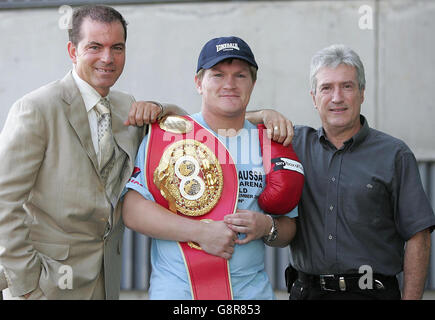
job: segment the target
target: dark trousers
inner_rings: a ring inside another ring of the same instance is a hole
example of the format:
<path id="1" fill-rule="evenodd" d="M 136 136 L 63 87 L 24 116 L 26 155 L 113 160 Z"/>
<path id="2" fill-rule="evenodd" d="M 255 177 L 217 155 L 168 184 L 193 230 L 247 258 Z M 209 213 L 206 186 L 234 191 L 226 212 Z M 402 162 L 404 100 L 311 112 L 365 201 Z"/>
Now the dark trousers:
<path id="1" fill-rule="evenodd" d="M 352 288 L 352 290 L 341 291 L 339 290 L 331 291 L 322 289 L 317 278 L 311 279 L 300 275 L 291 286 L 289 299 L 292 300 L 401 300 L 401 293 L 397 279 L 393 277 L 383 281 L 384 288 L 380 289 L 366 289 Z"/>

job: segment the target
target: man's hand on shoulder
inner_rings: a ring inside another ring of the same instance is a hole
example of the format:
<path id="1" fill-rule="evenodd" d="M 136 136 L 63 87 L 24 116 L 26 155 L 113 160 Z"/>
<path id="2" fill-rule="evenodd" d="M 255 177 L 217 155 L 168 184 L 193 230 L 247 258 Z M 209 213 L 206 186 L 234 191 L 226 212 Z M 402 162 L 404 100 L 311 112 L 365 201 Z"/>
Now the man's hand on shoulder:
<path id="1" fill-rule="evenodd" d="M 164 109 L 162 105 L 156 102 L 150 101 L 139 101 L 133 102 L 128 115 L 128 119 L 124 121 L 124 125 L 129 126 L 129 125 L 136 126 L 141 126 L 154 123 L 163 113 Z"/>
<path id="2" fill-rule="evenodd" d="M 159 119 L 167 115 L 187 115 L 188 113 L 183 109 L 176 105 L 172 104 L 162 104 L 158 102 L 152 101 L 138 101 L 133 103 L 129 112 L 128 119 L 124 121 L 124 125 L 141 126 L 154 123 Z"/>
<path id="3" fill-rule="evenodd" d="M 254 124 L 262 123 L 266 126 L 268 138 L 279 143 L 281 143 L 285 146 L 288 146 L 291 142 L 293 138 L 294 134 L 293 126 L 292 122 L 285 117 L 280 113 L 274 110 L 270 109 L 263 109 L 263 110 L 247 112 L 246 115 L 246 119 Z"/>

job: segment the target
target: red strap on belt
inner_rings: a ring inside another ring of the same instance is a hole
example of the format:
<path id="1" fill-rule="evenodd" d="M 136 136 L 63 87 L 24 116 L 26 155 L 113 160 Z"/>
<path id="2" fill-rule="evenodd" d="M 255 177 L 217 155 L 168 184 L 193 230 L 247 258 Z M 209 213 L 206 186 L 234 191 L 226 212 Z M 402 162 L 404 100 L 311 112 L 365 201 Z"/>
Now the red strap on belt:
<path id="1" fill-rule="evenodd" d="M 172 144 L 183 139 L 193 139 L 206 145 L 218 157 L 222 170 L 224 182 L 220 199 L 212 210 L 204 215 L 196 217 L 189 216 L 189 218 L 198 220 L 209 219 L 217 221 L 223 220 L 224 216 L 235 212 L 238 199 L 238 180 L 236 167 L 228 151 L 215 135 L 188 116 L 184 116 L 185 119 L 191 122 L 193 126 L 193 131 L 186 133 L 171 133 L 160 128 L 157 122 L 150 127 L 145 164 L 146 172 L 146 181 L 148 189 L 154 197 L 155 201 L 164 207 L 169 209 L 168 201 L 161 195 L 160 191 L 153 182 L 153 174 L 159 163 L 164 151 Z M 192 291 L 193 298 L 199 300 L 232 300 L 232 294 L 230 274 L 228 261 L 222 258 L 208 254 L 205 251 L 190 247 L 188 243 L 180 242 L 179 244 L 183 254 L 188 273 Z M 177 214 L 183 215 L 179 211 Z"/>

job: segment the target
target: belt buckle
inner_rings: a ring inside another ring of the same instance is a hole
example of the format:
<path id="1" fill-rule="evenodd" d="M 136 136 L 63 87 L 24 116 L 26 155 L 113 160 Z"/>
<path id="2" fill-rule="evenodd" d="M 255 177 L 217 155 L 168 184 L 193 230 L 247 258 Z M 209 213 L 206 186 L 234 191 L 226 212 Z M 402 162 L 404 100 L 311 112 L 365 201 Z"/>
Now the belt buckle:
<path id="1" fill-rule="evenodd" d="M 346 283 L 344 277 L 340 276 L 342 277 L 339 277 L 339 285 L 340 291 L 346 291 Z"/>
<path id="2" fill-rule="evenodd" d="M 320 286 L 321 290 L 328 291 L 334 291 L 332 292 L 336 291 L 335 289 L 327 288 L 326 285 L 325 278 L 334 278 L 334 275 L 320 275 Z"/>

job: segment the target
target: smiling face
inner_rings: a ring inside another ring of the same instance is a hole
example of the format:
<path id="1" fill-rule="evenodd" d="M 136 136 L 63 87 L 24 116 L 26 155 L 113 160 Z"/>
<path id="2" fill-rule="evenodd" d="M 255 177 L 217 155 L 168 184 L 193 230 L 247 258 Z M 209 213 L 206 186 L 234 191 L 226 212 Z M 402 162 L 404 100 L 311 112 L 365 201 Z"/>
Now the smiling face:
<path id="1" fill-rule="evenodd" d="M 335 68 L 323 67 L 316 74 L 317 82 L 316 93 L 311 92 L 314 104 L 318 110 L 322 123 L 323 128 L 328 132 L 333 132 L 348 133 L 350 139 L 361 127 L 360 120 L 360 115 L 361 105 L 364 100 L 364 90 L 359 90 L 355 67 L 343 64 L 341 64 Z"/>
<path id="2" fill-rule="evenodd" d="M 247 106 L 255 83 L 251 75 L 249 64 L 244 61 L 237 59 L 225 60 L 209 69 L 205 69 L 202 77 L 195 76 L 195 81 L 198 92 L 202 95 L 202 100 L 203 112 L 210 112 L 223 117 L 235 117 L 244 115 Z"/>
<path id="3" fill-rule="evenodd" d="M 111 86 L 113 86 L 121 74 L 123 70 L 125 62 L 125 42 L 124 29 L 120 21 L 116 21 L 109 23 L 101 22 L 86 18 L 81 25 L 81 39 L 76 47 L 72 42 L 68 42 L 68 51 L 72 60 L 75 65 L 75 69 L 80 78 L 88 83 L 102 96 L 106 96 Z"/>

